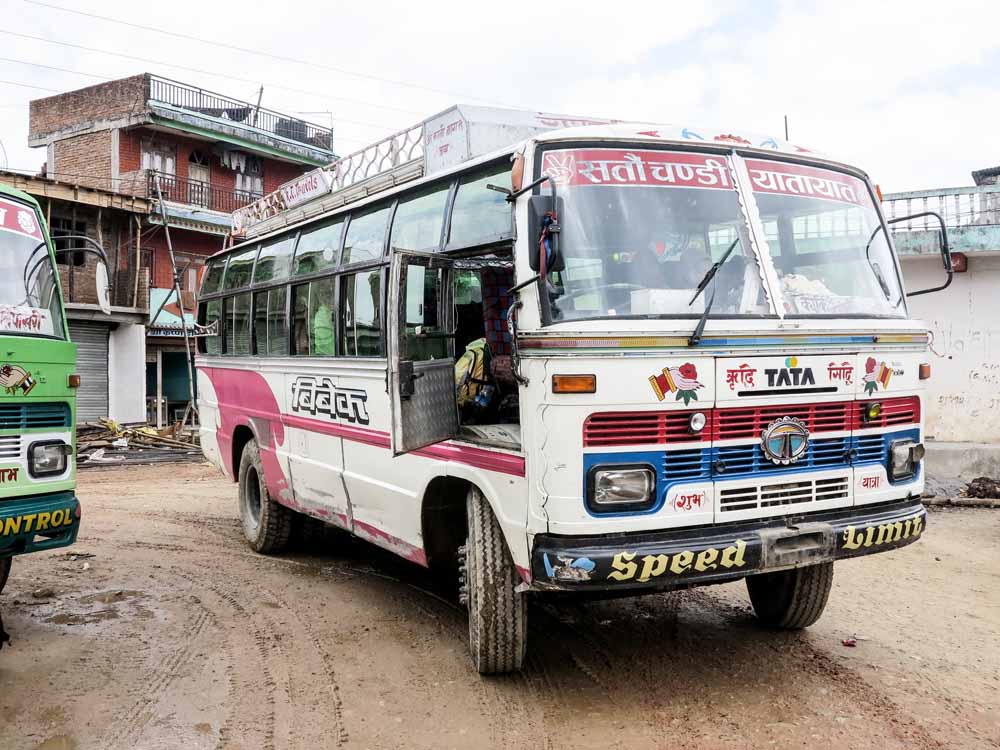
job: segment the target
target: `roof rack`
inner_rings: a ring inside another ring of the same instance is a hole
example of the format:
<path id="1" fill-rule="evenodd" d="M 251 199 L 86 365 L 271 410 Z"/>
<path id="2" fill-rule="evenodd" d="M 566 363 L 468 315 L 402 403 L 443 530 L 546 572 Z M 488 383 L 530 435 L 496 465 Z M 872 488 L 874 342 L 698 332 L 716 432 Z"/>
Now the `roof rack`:
<path id="1" fill-rule="evenodd" d="M 235 236 L 249 238 L 279 229 L 395 186 L 445 169 L 514 144 L 540 132 L 567 127 L 608 124 L 619 121 L 597 118 L 557 115 L 525 111 L 461 105 L 456 105 L 416 125 L 398 132 L 362 149 L 283 184 L 276 190 L 251 204 L 232 213 L 231 233 Z"/>

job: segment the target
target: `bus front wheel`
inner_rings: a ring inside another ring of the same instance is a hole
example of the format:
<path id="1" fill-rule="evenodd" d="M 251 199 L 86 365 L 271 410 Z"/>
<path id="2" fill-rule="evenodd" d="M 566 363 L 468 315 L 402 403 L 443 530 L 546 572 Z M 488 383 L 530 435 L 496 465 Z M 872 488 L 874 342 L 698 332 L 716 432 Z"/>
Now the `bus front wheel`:
<path id="1" fill-rule="evenodd" d="M 252 549 L 260 553 L 267 554 L 281 551 L 288 543 L 292 519 L 292 511 L 271 499 L 266 486 L 259 450 L 255 441 L 251 440 L 245 446 L 241 458 L 238 478 L 240 514 L 245 538 Z"/>
<path id="2" fill-rule="evenodd" d="M 833 561 L 794 569 L 750 576 L 746 578 L 748 592 L 756 617 L 765 624 L 785 629 L 802 629 L 815 623 L 823 613 L 828 600 L 833 578 Z"/>
<path id="3" fill-rule="evenodd" d="M 469 640 L 473 661 L 480 674 L 496 674 L 518 671 L 521 667 L 524 659 L 527 636 L 527 595 L 514 591 L 520 581 L 500 527 L 487 500 L 477 488 L 473 487 L 468 493 L 467 502 L 468 536 L 464 550 L 463 573 L 463 594 L 469 610 Z"/>
<path id="4" fill-rule="evenodd" d="M 12 557 L 8 557 L 0 559 L 0 594 L 3 590 L 4 589 L 8 579 L 12 563 Z"/>

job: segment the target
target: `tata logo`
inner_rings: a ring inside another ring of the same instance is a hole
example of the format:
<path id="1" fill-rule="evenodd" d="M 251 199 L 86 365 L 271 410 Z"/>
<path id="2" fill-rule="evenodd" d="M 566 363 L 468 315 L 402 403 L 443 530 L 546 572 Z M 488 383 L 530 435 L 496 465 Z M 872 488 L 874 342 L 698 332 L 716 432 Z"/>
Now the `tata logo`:
<path id="1" fill-rule="evenodd" d="M 779 368 L 765 369 L 765 373 L 769 387 L 796 386 L 815 385 L 815 379 L 811 368 L 806 367 L 802 368 L 798 367 L 798 361 L 796 357 L 790 357 L 785 360 L 785 368 Z"/>
<path id="2" fill-rule="evenodd" d="M 808 447 L 809 432 L 804 423 L 793 417 L 783 417 L 769 424 L 762 434 L 761 446 L 766 457 L 775 464 L 788 465 L 796 462 L 805 454 Z"/>

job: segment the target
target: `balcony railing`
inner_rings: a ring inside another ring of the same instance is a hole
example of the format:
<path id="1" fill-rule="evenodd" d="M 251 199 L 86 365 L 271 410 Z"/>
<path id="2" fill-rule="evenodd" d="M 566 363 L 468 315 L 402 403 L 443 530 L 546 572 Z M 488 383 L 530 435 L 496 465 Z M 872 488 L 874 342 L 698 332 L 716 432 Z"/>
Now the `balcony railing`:
<path id="1" fill-rule="evenodd" d="M 147 197 L 157 199 L 157 180 L 164 200 L 194 206 L 225 213 L 230 213 L 258 199 L 260 195 L 244 191 L 218 189 L 203 181 L 183 179 L 172 175 L 151 171 L 147 172 Z"/>
<path id="2" fill-rule="evenodd" d="M 324 127 L 248 103 L 185 84 L 156 76 L 150 76 L 149 100 L 162 103 L 212 117 L 230 121 L 236 126 L 259 130 L 285 139 L 332 152 L 332 129 Z"/>
<path id="3" fill-rule="evenodd" d="M 1000 185 L 986 185 L 889 194 L 884 195 L 883 208 L 888 220 L 931 210 L 941 215 L 948 229 L 949 244 L 953 252 L 1000 254 Z M 891 225 L 896 246 L 901 255 L 919 255 L 936 254 L 940 248 L 939 225 L 936 219 L 929 215 Z"/>
<path id="4" fill-rule="evenodd" d="M 888 194 L 884 195 L 883 208 L 888 219 L 929 211 L 937 212 L 943 217 L 948 227 L 963 227 L 1000 225 L 1000 185 L 985 185 Z M 933 217 L 922 217 L 918 219 L 893 225 L 894 231 L 910 231 L 933 230 L 939 226 Z"/>

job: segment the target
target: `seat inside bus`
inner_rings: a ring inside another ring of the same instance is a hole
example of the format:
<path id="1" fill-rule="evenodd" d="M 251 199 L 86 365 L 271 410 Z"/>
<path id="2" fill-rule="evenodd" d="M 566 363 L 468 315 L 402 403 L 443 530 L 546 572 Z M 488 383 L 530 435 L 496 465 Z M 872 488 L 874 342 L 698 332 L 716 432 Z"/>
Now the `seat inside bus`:
<path id="1" fill-rule="evenodd" d="M 455 279 L 456 341 L 456 387 L 458 394 L 463 437 L 472 441 L 506 448 L 520 448 L 518 385 L 513 373 L 513 341 L 506 319 L 514 299 L 509 290 L 514 284 L 514 270 L 509 260 L 491 259 L 460 269 Z M 468 363 L 474 363 L 474 383 L 469 384 Z M 468 353 L 464 366 L 461 358 Z M 483 363 L 477 361 L 484 352 Z"/>

